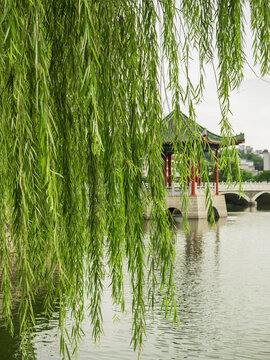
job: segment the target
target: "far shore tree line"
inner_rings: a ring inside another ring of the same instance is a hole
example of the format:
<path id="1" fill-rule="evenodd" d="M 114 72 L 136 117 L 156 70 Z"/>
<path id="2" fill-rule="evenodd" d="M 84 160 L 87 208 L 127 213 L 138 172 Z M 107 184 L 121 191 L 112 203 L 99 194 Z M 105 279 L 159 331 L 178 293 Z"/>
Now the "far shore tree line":
<path id="1" fill-rule="evenodd" d="M 255 169 L 259 171 L 258 175 L 253 175 L 250 171 L 242 169 L 240 170 L 241 172 L 241 177 L 243 182 L 266 182 L 264 181 L 270 182 L 270 170 L 263 170 L 263 160 L 260 156 L 253 153 L 244 153 L 243 151 L 239 151 L 239 156 L 240 158 L 253 161 Z M 220 168 L 219 175 L 219 181 L 222 182 L 222 181 L 226 182 L 227 180 L 227 173 L 226 173 L 221 169 Z M 236 181 L 236 168 L 232 167 L 231 171 L 232 181 Z M 210 181 L 214 181 L 214 172 L 210 171 L 209 177 Z"/>
<path id="2" fill-rule="evenodd" d="M 249 171 L 241 169 L 241 174 L 242 182 L 270 182 L 270 170 L 261 171 L 256 175 L 255 176 Z M 227 175 L 223 172 L 225 171 L 220 170 L 219 175 L 219 182 L 226 182 L 227 180 Z M 212 182 L 214 182 L 214 173 L 211 173 L 209 176 L 209 180 Z M 233 168 L 232 171 L 232 181 L 235 181 L 235 172 Z"/>

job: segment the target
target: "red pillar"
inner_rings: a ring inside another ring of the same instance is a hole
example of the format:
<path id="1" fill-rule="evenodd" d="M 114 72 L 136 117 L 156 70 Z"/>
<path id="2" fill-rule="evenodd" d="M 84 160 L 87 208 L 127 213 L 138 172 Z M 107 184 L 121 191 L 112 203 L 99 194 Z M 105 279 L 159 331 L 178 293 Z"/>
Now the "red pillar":
<path id="1" fill-rule="evenodd" d="M 168 156 L 168 183 L 170 188 L 172 185 L 172 179 L 171 164 L 171 155 L 173 154 L 169 153 Z"/>
<path id="2" fill-rule="evenodd" d="M 165 151 L 162 155 L 162 157 L 164 161 L 163 167 L 163 171 L 165 184 L 166 188 L 167 186 L 167 155 Z"/>
<path id="3" fill-rule="evenodd" d="M 187 179 L 187 184 L 189 185 L 191 180 L 188 172 Z M 189 172 L 190 169 L 190 161 L 187 162 L 188 170 Z"/>
<path id="4" fill-rule="evenodd" d="M 198 168 L 197 183 L 199 185 L 201 185 L 202 180 L 201 173 L 201 167 L 200 160 L 198 160 Z"/>
<path id="5" fill-rule="evenodd" d="M 219 153 L 218 155 L 218 150 L 219 149 L 215 150 L 215 177 L 216 191 L 216 195 L 219 195 L 219 174 L 218 163 L 218 159 Z"/>
<path id="6" fill-rule="evenodd" d="M 196 178 L 195 169 L 193 165 L 192 168 L 192 187 L 191 196 L 196 196 Z"/>

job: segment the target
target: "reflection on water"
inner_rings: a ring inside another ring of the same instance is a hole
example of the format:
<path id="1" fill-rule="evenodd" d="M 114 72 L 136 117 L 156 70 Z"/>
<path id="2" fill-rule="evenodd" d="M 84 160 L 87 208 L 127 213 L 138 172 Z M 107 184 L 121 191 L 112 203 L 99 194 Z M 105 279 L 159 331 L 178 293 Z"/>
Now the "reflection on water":
<path id="1" fill-rule="evenodd" d="M 21 354 L 19 348 L 20 342 L 18 334 L 19 332 L 18 322 L 14 322 L 14 328 L 15 336 L 11 337 L 10 333 L 2 326 L 0 326 L 0 359 L 7 360 L 12 359 L 13 360 L 21 359 Z"/>
<path id="2" fill-rule="evenodd" d="M 17 360 L 22 359 L 22 355 L 20 349 L 19 326 L 18 315 L 18 311 L 19 303 L 15 303 L 13 309 L 13 314 L 14 336 L 12 337 L 9 332 L 5 327 L 0 325 L 0 360 Z M 58 317 L 58 313 L 56 312 L 51 315 L 49 319 L 44 316 L 43 311 L 43 307 L 44 293 L 36 302 L 34 306 L 34 311 L 36 318 L 36 327 L 35 331 L 39 338 L 39 332 L 42 346 L 48 346 L 45 344 L 50 344 L 52 337 L 52 332 L 57 333 Z M 54 350 L 58 356 L 59 350 L 59 346 L 56 348 L 54 343 Z M 42 357 L 43 360 L 47 359 L 46 357 Z M 58 309 L 56 305 L 55 311 Z M 0 303 L 0 310 L 1 308 L 1 301 Z"/>
<path id="3" fill-rule="evenodd" d="M 249 207 L 247 203 L 246 205 L 240 204 L 230 203 L 226 203 L 228 213 L 229 212 L 240 212 L 247 211 L 252 208 L 250 207 Z"/>
<path id="4" fill-rule="evenodd" d="M 147 329 L 147 338 L 142 359 L 212 359 L 233 360 L 243 359 L 270 360 L 270 354 L 270 235 L 270 212 L 247 208 L 243 213 L 229 213 L 228 219 L 219 219 L 213 228 L 206 220 L 193 220 L 189 222 L 190 232 L 185 235 L 182 222 L 176 224 L 177 238 L 177 253 L 175 261 L 175 280 L 178 292 L 177 302 L 181 325 L 172 325 L 157 308 L 154 319 L 149 314 Z M 98 346 L 91 343 L 90 336 L 91 332 L 87 320 L 83 325 L 86 337 L 82 342 L 79 359 L 138 359 L 130 346 L 131 317 L 119 314 L 121 321 L 116 323 L 112 321 L 114 314 L 107 289 L 104 298 L 104 325 L 105 335 Z M 48 322 L 43 319 L 40 309 L 37 309 L 38 319 L 36 351 L 38 360 L 58 359 L 59 339 L 57 332 L 57 316 Z M 0 327 L 0 359 L 18 359 L 18 343 L 8 337 L 4 329 Z M 126 287 L 127 303 L 131 299 Z M 157 303 L 160 305 L 161 299 L 157 297 Z M 146 223 L 146 233 L 150 224 Z"/>
<path id="5" fill-rule="evenodd" d="M 268 204 L 258 203 L 257 208 L 258 211 L 270 211 L 270 204 Z"/>

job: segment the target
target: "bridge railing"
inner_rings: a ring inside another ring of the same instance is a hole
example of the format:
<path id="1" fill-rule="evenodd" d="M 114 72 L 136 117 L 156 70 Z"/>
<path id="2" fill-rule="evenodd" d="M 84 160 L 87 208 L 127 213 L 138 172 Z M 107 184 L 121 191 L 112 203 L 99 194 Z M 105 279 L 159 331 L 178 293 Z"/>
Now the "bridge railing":
<path id="1" fill-rule="evenodd" d="M 179 184 L 175 183 L 171 185 L 173 186 L 167 188 L 168 194 L 172 196 L 180 194 L 182 190 Z M 206 184 L 199 185 L 199 187 L 196 183 L 196 193 L 199 194 L 204 194 L 206 190 L 207 186 Z M 209 185 L 211 193 L 214 194 L 215 194 L 215 183 L 210 183 Z M 188 193 L 191 194 L 191 183 L 188 188 Z"/>
<path id="2" fill-rule="evenodd" d="M 269 191 L 270 189 L 270 182 L 242 182 L 242 185 L 243 191 L 261 191 L 265 190 Z M 229 185 L 223 182 L 221 182 L 220 184 L 219 182 L 219 187 L 220 191 L 235 190 L 233 191 L 238 190 L 239 186 L 239 184 L 231 184 Z"/>
<path id="3" fill-rule="evenodd" d="M 270 182 L 242 182 L 242 187 L 244 192 L 247 191 L 270 191 Z M 228 184 L 224 182 L 220 182 L 219 185 L 219 192 L 232 191 L 237 191 L 238 193 L 239 188 L 239 184 Z M 171 195 L 177 195 L 181 193 L 181 188 L 177 183 L 173 183 L 171 187 L 167 189 L 170 196 Z M 206 190 L 207 186 L 207 184 L 202 184 L 200 185 L 196 185 L 196 193 L 199 194 L 204 194 Z M 209 187 L 212 194 L 214 195 L 216 190 L 216 186 L 215 183 L 209 183 Z M 191 193 L 191 185 L 190 183 L 189 189 L 189 193 Z"/>

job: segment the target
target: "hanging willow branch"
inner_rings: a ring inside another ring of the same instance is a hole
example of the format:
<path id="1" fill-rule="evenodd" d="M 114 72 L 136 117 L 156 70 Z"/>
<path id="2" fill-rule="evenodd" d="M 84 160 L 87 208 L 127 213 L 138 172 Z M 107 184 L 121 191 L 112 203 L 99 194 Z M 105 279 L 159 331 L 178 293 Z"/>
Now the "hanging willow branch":
<path id="1" fill-rule="evenodd" d="M 113 301 L 125 308 L 123 281 L 126 264 L 132 290 L 132 312 L 133 316 L 132 339 L 135 348 L 141 349 L 145 330 L 145 314 L 148 304 L 154 306 L 155 286 L 159 286 L 163 293 L 165 313 L 175 312 L 173 273 L 174 246 L 168 223 L 162 167 L 162 111 L 159 79 L 163 68 L 169 69 L 167 87 L 172 95 L 172 107 L 175 111 L 177 135 L 181 135 L 182 124 L 179 110 L 185 104 L 188 108 L 192 131 L 187 142 L 177 146 L 181 187 L 185 188 L 188 175 L 187 164 L 195 165 L 200 160 L 204 181 L 208 181 L 207 167 L 203 154 L 202 144 L 197 141 L 194 104 L 198 103 L 203 91 L 204 64 L 213 60 L 216 47 L 219 64 L 217 80 L 221 111 L 221 129 L 224 136 L 224 153 L 222 166 L 229 169 L 232 159 L 238 165 L 236 151 L 229 151 L 232 130 L 229 123 L 229 92 L 241 83 L 245 59 L 243 38 L 245 0 L 232 1 L 118 0 L 38 0 L 32 1 L 2 0 L 0 6 L 0 184 L 1 290 L 3 294 L 2 318 L 12 332 L 12 299 L 15 293 L 19 296 L 20 332 L 23 354 L 29 356 L 35 319 L 33 308 L 36 296 L 45 288 L 44 310 L 49 315 L 57 300 L 59 304 L 59 326 L 61 330 L 61 350 L 64 357 L 67 351 L 65 318 L 67 311 L 71 311 L 73 322 L 70 343 L 76 353 L 81 335 L 80 325 L 84 317 L 85 295 L 89 301 L 89 313 L 94 340 L 102 334 L 102 317 L 101 304 L 105 275 L 110 276 Z M 268 0 L 250 0 L 251 26 L 254 33 L 254 59 L 261 64 L 262 75 L 269 73 L 270 25 L 270 6 Z M 189 66 L 194 50 L 198 53 L 200 65 L 200 81 L 197 87 L 190 79 Z M 143 213 L 146 205 L 151 206 L 153 218 L 149 242 L 145 243 Z M 148 168 L 148 188 L 143 187 L 142 165 Z M 157 35 L 157 26 L 162 26 L 162 38 Z"/>

